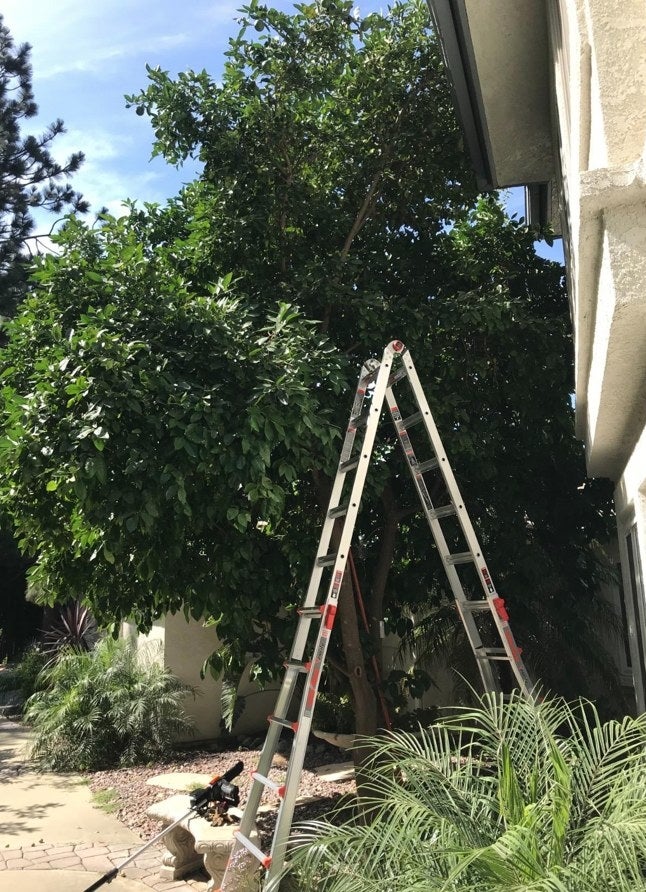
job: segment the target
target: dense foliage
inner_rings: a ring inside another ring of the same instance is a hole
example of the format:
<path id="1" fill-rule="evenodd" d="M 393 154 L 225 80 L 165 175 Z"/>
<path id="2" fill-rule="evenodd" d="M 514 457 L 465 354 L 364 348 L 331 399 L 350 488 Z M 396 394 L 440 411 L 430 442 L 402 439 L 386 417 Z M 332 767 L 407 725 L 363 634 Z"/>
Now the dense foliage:
<path id="1" fill-rule="evenodd" d="M 142 655 L 130 641 L 103 639 L 91 652 L 71 648 L 41 673 L 40 689 L 28 701 L 24 719 L 34 727 L 31 757 L 42 768 L 59 771 L 82 771 L 145 763 L 165 756 L 177 735 L 192 730 L 191 722 L 184 711 L 183 702 L 190 689 L 154 659 L 155 654 Z"/>
<path id="2" fill-rule="evenodd" d="M 454 467 L 526 654 L 549 685 L 579 693 L 604 661 L 594 628 L 600 565 L 597 542 L 608 536 L 610 505 L 607 488 L 586 482 L 582 451 L 573 434 L 571 341 L 561 268 L 534 255 L 532 231 L 507 217 L 494 198 L 478 200 L 464 158 L 439 53 L 422 1 L 396 5 L 387 16 L 356 17 L 346 0 L 300 4 L 291 16 L 254 3 L 246 7 L 221 80 L 188 71 L 173 81 L 162 70 L 150 70 L 150 87 L 129 101 L 149 112 L 157 138 L 154 150 L 175 163 L 196 152 L 204 163 L 204 175 L 165 207 L 135 208 L 121 221 L 106 217 L 95 231 L 72 219 L 58 240 L 62 254 L 40 261 L 34 294 L 13 324 L 3 366 L 2 504 L 15 520 L 23 547 L 39 558 L 32 577 L 46 597 L 84 597 L 104 624 L 130 615 L 145 629 L 157 614 L 184 606 L 197 617 L 213 617 L 223 645 L 214 667 L 242 667 L 252 652 L 264 673 L 276 671 L 312 559 L 321 515 L 359 364 L 397 336 L 411 348 Z M 360 642 L 350 597 L 341 598 L 343 645 L 331 651 L 335 670 L 350 677 L 361 731 L 377 726 L 364 652 L 380 652 L 380 620 L 403 635 L 410 630 L 410 615 L 444 610 L 447 587 L 424 521 L 412 511 L 413 497 L 398 454 L 388 437 L 363 499 L 356 558 L 372 632 Z M 576 630 L 579 654 L 562 644 Z"/>
<path id="3" fill-rule="evenodd" d="M 89 206 L 72 187 L 70 179 L 83 163 L 83 153 L 76 152 L 63 163 L 59 163 L 52 154 L 54 141 L 64 130 L 63 121 L 55 120 L 42 135 L 25 134 L 24 126 L 39 113 L 33 94 L 29 44 L 16 46 L 0 14 L 0 347 L 5 343 L 4 320 L 13 313 L 26 292 L 30 255 L 37 251 L 32 212 L 40 208 L 59 214 L 71 209 L 84 212 Z M 0 576 L 3 580 L 3 597 L 0 603 L 0 659 L 15 659 L 34 635 L 43 610 L 25 601 L 25 572 L 28 564 L 20 554 L 13 539 L 10 522 L 0 515 Z"/>
<path id="4" fill-rule="evenodd" d="M 393 892 L 472 892 L 598 892 L 601 888 L 616 892 L 646 889 L 643 867 L 646 854 L 646 720 L 642 717 L 603 724 L 591 704 L 570 704 L 556 699 L 534 704 L 517 697 L 507 704 L 494 697 L 485 697 L 475 710 L 457 710 L 444 721 L 419 734 L 393 733 L 374 742 L 375 750 L 368 772 L 369 799 L 375 810 L 372 824 L 357 823 L 346 810 L 329 821 L 299 827 L 294 838 L 298 848 L 292 862 L 300 889 L 319 889 L 323 892 L 366 892 L 381 887 Z"/>

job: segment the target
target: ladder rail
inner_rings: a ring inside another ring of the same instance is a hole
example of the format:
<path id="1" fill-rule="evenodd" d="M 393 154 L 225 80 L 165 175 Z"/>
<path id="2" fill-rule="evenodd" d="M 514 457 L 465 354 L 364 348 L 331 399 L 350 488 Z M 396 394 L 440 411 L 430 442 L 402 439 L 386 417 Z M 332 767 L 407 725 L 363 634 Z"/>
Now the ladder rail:
<path id="1" fill-rule="evenodd" d="M 285 793 L 280 803 L 271 851 L 271 864 L 267 873 L 268 884 L 282 871 L 288 838 L 298 791 L 298 784 L 293 781 L 300 778 L 319 685 L 334 620 L 333 614 L 324 622 L 314 647 L 314 654 L 298 716 L 298 732 L 294 736 L 285 785 Z M 364 487 L 388 383 L 392 359 L 385 353 L 377 373 L 359 458 L 350 494 L 348 507 L 338 542 L 337 554 L 325 602 L 326 610 L 338 600 L 359 509 L 361 495 Z M 350 459 L 354 438 L 351 421 L 341 455 L 335 481 L 340 477 L 342 464 Z M 375 369 L 367 370 L 370 375 Z"/>
<path id="2" fill-rule="evenodd" d="M 435 542 L 461 619 L 467 632 L 472 650 L 482 648 L 483 644 L 475 622 L 462 608 L 461 602 L 466 600 L 456 567 L 447 560 L 449 549 L 439 518 L 433 514 L 434 507 L 423 476 L 418 470 L 419 466 L 410 442 L 403 438 L 399 425 L 401 414 L 393 391 L 390 388 L 387 394 L 389 410 L 401 445 L 428 524 Z M 478 661 L 477 665 L 486 690 L 498 690 L 498 685 L 491 667 L 486 661 Z M 459 505 L 463 504 L 460 500 Z"/>
<path id="3" fill-rule="evenodd" d="M 300 616 L 288 663 L 301 662 L 309 639 L 313 608 L 319 606 L 321 625 L 314 646 L 314 655 L 307 673 L 304 692 L 299 709 L 285 783 L 282 790 L 270 855 L 263 862 L 267 868 L 266 885 L 275 883 L 283 868 L 287 839 L 291 825 L 314 708 L 354 529 L 386 391 L 392 359 L 382 359 L 381 363 L 371 359 L 362 367 L 348 425 L 344 439 L 314 562 L 302 608 L 308 615 Z M 282 730 L 282 724 L 271 722 L 254 776 L 239 830 L 229 861 L 230 865 L 243 846 L 253 853 L 256 848 L 248 842 L 264 790 L 261 778 L 267 778 Z M 295 691 L 299 670 L 288 667 L 278 697 L 275 711 L 278 716 L 286 716 Z M 361 446 L 355 467 L 349 469 L 361 418 L 369 388 L 372 390 Z M 320 561 L 329 555 L 334 539 L 336 553 L 325 598 L 322 604 L 318 603 L 325 564 Z M 340 535 L 334 536 L 341 518 L 337 515 L 350 469 L 355 471 L 347 506 L 342 513 L 342 527 Z M 222 889 L 226 886 L 226 871 Z"/>
<path id="4" fill-rule="evenodd" d="M 533 685 L 522 660 L 504 609 L 504 603 L 497 592 L 485 560 L 481 546 L 472 524 L 456 479 L 448 458 L 410 353 L 405 349 L 402 359 L 406 367 L 408 380 L 420 413 L 422 422 L 438 462 L 437 466 L 444 480 L 457 519 L 471 555 L 484 596 L 491 608 L 491 615 L 509 658 L 510 664 L 520 688 L 527 697 L 532 695 Z M 464 594 L 463 586 L 451 558 L 439 518 L 432 515 L 433 506 L 422 474 L 415 471 L 418 466 L 407 431 L 401 427 L 403 421 L 392 388 L 387 393 L 390 412 L 402 448 L 407 458 L 412 454 L 414 461 L 407 463 L 425 515 L 438 549 L 462 622 L 469 637 L 472 649 L 476 658 L 483 644 L 474 619 L 467 607 L 469 600 Z M 487 659 L 478 659 L 477 663 L 486 690 L 498 691 L 500 687 Z"/>

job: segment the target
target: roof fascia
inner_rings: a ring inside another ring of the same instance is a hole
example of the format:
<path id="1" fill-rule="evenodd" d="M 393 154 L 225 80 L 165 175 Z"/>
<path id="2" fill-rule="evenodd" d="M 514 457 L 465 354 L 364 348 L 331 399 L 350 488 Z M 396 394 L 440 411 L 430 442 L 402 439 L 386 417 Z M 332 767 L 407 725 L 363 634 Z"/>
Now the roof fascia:
<path id="1" fill-rule="evenodd" d="M 427 0 L 440 42 L 463 130 L 467 147 L 475 172 L 479 189 L 489 191 L 498 188 L 493 172 L 492 156 L 485 119 L 483 103 L 476 72 L 474 52 L 469 33 L 466 11 L 463 0 Z"/>

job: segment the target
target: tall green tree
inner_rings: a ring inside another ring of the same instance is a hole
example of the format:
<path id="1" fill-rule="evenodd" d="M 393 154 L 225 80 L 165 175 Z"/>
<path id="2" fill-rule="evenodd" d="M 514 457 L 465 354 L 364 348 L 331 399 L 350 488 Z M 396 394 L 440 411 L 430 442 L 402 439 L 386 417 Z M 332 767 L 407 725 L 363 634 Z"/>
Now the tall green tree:
<path id="1" fill-rule="evenodd" d="M 68 179 L 80 168 L 84 157 L 81 152 L 73 153 L 65 163 L 58 163 L 51 154 L 52 143 L 64 130 L 63 120 L 57 119 L 41 135 L 23 134 L 24 123 L 37 116 L 38 107 L 34 100 L 30 59 L 31 47 L 27 43 L 17 47 L 0 14 L 0 316 L 10 316 L 24 294 L 28 260 L 25 256 L 26 243 L 33 233 L 35 223 L 30 213 L 36 208 L 42 208 L 58 213 L 71 209 L 83 212 L 90 206 L 73 188 Z"/>
<path id="2" fill-rule="evenodd" d="M 57 120 L 40 136 L 24 133 L 24 124 L 37 115 L 38 108 L 34 100 L 30 59 L 31 47 L 27 44 L 16 46 L 0 14 L 0 346 L 5 343 L 4 318 L 13 315 L 26 290 L 30 256 L 36 248 L 30 246 L 34 230 L 33 209 L 42 208 L 59 214 L 70 209 L 86 212 L 88 205 L 71 186 L 70 177 L 82 166 L 83 154 L 76 152 L 63 164 L 56 162 L 51 153 L 52 145 L 57 136 L 64 132 L 63 121 Z M 34 635 L 43 610 L 24 601 L 26 563 L 19 553 L 12 536 L 10 522 L 0 519 L 0 572 L 5 588 L 0 613 L 0 627 L 4 633 L 0 657 L 14 657 Z"/>
<path id="3" fill-rule="evenodd" d="M 216 668 L 245 665 L 249 651 L 258 656 L 258 672 L 274 672 L 294 625 L 294 606 L 300 603 L 349 406 L 339 395 L 352 391 L 360 363 L 395 337 L 404 340 L 413 354 L 521 642 L 548 685 L 583 690 L 591 664 L 561 645 L 574 628 L 597 670 L 602 670 L 592 622 L 601 567 L 594 545 L 609 533 L 610 501 L 602 485 L 585 483 L 582 451 L 572 432 L 570 327 L 561 267 L 535 256 L 532 232 L 506 216 L 494 198 L 478 200 L 464 157 L 438 48 L 422 2 L 397 3 L 387 15 L 355 16 L 347 0 L 301 3 L 290 15 L 253 3 L 243 9 L 239 36 L 231 42 L 222 79 L 188 71 L 175 79 L 151 68 L 149 87 L 128 101 L 149 114 L 156 134 L 155 151 L 174 163 L 198 154 L 205 173 L 165 207 L 143 207 L 94 231 L 72 219 L 59 238 L 62 255 L 41 260 L 35 292 L 13 324 L 3 377 L 4 420 L 2 504 L 14 515 L 25 548 L 39 555 L 33 576 L 50 599 L 64 592 L 87 599 L 103 622 L 131 616 L 145 629 L 158 613 L 185 605 L 195 616 L 213 616 L 224 648 L 213 660 Z M 379 721 L 366 655 L 381 653 L 380 623 L 406 634 L 411 613 L 444 611 L 448 590 L 393 442 L 387 439 L 365 495 L 357 536 L 357 563 L 370 623 L 369 635 L 360 635 L 349 576 L 340 601 L 340 638 L 330 661 L 352 689 L 359 731 L 369 732 Z"/>

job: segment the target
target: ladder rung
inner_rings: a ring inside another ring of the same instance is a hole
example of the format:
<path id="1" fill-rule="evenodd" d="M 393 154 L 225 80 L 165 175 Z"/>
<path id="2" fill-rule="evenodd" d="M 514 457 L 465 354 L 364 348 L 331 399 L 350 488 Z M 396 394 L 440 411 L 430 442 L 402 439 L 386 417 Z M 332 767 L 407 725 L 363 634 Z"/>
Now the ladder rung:
<path id="1" fill-rule="evenodd" d="M 422 421 L 423 415 L 421 411 L 419 411 L 402 420 L 400 424 L 403 429 L 407 430 Z"/>
<path id="2" fill-rule="evenodd" d="M 289 659 L 289 660 L 284 661 L 284 667 L 287 669 L 292 669 L 305 673 L 309 671 L 311 665 L 311 661 L 305 661 Z"/>
<path id="3" fill-rule="evenodd" d="M 298 728 L 298 723 L 290 720 L 286 718 L 280 717 L 273 715 L 268 716 L 268 722 L 275 724 L 280 725 L 293 731 L 296 732 Z"/>
<path id="4" fill-rule="evenodd" d="M 280 798 L 284 798 L 285 788 L 285 784 L 279 784 L 254 770 L 251 774 L 252 779 L 258 781 L 268 788 L 273 790 Z"/>
<path id="5" fill-rule="evenodd" d="M 478 648 L 475 654 L 477 659 L 484 660 L 509 660 L 510 658 L 504 648 Z"/>
<path id="6" fill-rule="evenodd" d="M 416 466 L 416 470 L 420 472 L 420 473 L 424 473 L 429 470 L 433 470 L 439 466 L 439 460 L 435 457 L 420 463 Z"/>
<path id="7" fill-rule="evenodd" d="M 358 466 L 359 462 L 359 458 L 355 458 L 339 463 L 338 473 L 346 473 L 354 469 Z"/>
<path id="8" fill-rule="evenodd" d="M 335 553 L 330 553 L 317 557 L 316 564 L 319 567 L 323 567 L 333 565 L 336 560 L 338 552 L 333 552 Z"/>
<path id="9" fill-rule="evenodd" d="M 478 600 L 460 600 L 460 607 L 467 610 L 474 611 L 480 611 L 491 610 L 491 606 L 490 602 L 484 599 Z"/>
<path id="10" fill-rule="evenodd" d="M 406 367 L 402 365 L 398 370 L 390 375 L 388 381 L 388 387 L 392 387 L 396 383 L 407 375 Z"/>
<path id="11" fill-rule="evenodd" d="M 459 553 L 450 554 L 445 557 L 445 563 L 452 565 L 464 564 L 475 561 L 472 552 L 461 552 Z"/>
<path id="12" fill-rule="evenodd" d="M 261 864 L 265 868 L 269 868 L 272 860 L 270 856 L 265 854 L 252 842 L 239 831 L 234 831 L 234 835 L 237 841 L 239 841 Z"/>
<path id="13" fill-rule="evenodd" d="M 454 505 L 452 503 L 448 505 L 430 509 L 428 511 L 428 516 L 432 519 L 438 519 L 450 516 L 453 516 L 457 513 Z"/>
<path id="14" fill-rule="evenodd" d="M 368 412 L 357 416 L 351 417 L 349 423 L 348 430 L 358 431 L 365 427 L 368 423 L 369 417 Z"/>
<path id="15" fill-rule="evenodd" d="M 364 388 L 371 383 L 375 381 L 378 375 L 381 365 L 377 363 L 377 365 L 374 369 L 367 373 L 364 377 L 360 379 L 359 386 L 360 388 Z"/>
<path id="16" fill-rule="evenodd" d="M 328 518 L 332 519 L 344 516 L 347 512 L 348 508 L 348 504 L 343 504 L 337 506 L 333 508 L 328 511 Z"/>
<path id="17" fill-rule="evenodd" d="M 299 608 L 297 612 L 301 618 L 316 618 L 321 619 L 324 609 L 323 605 L 318 606 Z"/>

